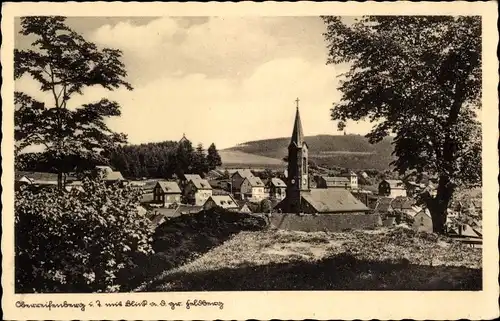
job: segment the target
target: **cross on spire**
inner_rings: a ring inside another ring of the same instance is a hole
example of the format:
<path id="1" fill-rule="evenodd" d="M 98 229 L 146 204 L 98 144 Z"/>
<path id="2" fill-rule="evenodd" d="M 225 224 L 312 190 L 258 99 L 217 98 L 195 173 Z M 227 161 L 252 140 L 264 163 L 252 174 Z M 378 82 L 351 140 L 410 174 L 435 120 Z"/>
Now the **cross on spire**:
<path id="1" fill-rule="evenodd" d="M 296 107 L 298 110 L 299 106 L 299 103 L 300 101 L 298 97 L 295 101 L 296 103 Z"/>

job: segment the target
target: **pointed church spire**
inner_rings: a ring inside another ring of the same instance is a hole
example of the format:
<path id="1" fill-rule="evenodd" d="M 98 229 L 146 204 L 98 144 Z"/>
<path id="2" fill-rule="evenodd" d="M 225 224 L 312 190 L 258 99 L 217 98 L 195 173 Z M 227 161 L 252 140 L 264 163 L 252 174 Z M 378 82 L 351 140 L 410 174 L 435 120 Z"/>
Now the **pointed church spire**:
<path id="1" fill-rule="evenodd" d="M 303 132 L 300 116 L 299 109 L 299 98 L 297 98 L 296 101 L 296 114 L 293 131 L 292 134 L 291 141 L 290 145 L 294 144 L 295 146 L 300 147 L 301 147 L 304 141 L 304 137 Z"/>

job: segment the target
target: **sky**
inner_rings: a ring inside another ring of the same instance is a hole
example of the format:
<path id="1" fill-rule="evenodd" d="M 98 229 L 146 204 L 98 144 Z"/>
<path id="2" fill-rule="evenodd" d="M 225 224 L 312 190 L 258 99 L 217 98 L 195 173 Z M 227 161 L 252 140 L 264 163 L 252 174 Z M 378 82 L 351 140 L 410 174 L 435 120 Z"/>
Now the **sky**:
<path id="1" fill-rule="evenodd" d="M 107 122 L 112 129 L 127 134 L 129 143 L 141 143 L 180 139 L 184 133 L 194 144 L 201 143 L 206 146 L 213 142 L 220 148 L 227 148 L 246 141 L 291 136 L 295 113 L 296 99 L 300 98 L 300 111 L 305 135 L 338 134 L 336 122 L 330 120 L 330 108 L 340 97 L 337 75 L 347 70 L 345 66 L 326 65 L 327 52 L 323 34 L 325 27 L 320 17 L 231 17 L 112 17 L 69 17 L 66 22 L 71 28 L 99 46 L 121 49 L 128 74 L 127 79 L 134 88 L 133 92 L 122 89 L 110 91 L 95 87 L 84 90 L 83 95 L 73 97 L 69 103 L 70 108 L 105 97 L 120 103 L 122 113 L 120 117 L 110 118 Z M 25 92 L 47 103 L 51 103 L 50 96 L 40 92 L 38 83 L 26 76 L 16 82 L 16 90 Z M 348 123 L 347 133 L 365 134 L 373 127 L 368 122 Z M 20 35 L 16 35 L 16 48 L 28 48 L 33 39 Z"/>

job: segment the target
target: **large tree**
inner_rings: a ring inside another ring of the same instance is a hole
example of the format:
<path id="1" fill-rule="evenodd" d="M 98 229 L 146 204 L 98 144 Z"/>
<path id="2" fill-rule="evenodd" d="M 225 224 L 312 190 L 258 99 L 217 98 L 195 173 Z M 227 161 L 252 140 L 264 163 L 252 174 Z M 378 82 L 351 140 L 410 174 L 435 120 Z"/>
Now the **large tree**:
<path id="1" fill-rule="evenodd" d="M 480 124 L 477 120 L 476 111 L 480 108 L 481 90 L 481 18 L 474 16 L 372 16 L 359 18 L 354 22 L 347 22 L 337 17 L 323 17 L 327 30 L 324 34 L 328 50 L 327 64 L 346 65 L 350 67 L 342 77 L 339 89 L 342 94 L 341 103 L 335 103 L 332 109 L 332 119 L 339 121 L 342 127 L 347 120 L 366 120 L 378 122 L 367 136 L 373 144 L 390 134 L 394 135 L 395 169 L 401 174 L 426 172 L 435 177 L 437 184 L 437 194 L 424 193 L 421 199 L 431 212 L 434 231 L 443 234 L 446 217 L 446 211 L 453 194 L 460 185 L 479 184 L 481 177 L 481 141 Z"/>
<path id="2" fill-rule="evenodd" d="M 21 50 L 16 49 L 14 53 L 14 66 L 15 80 L 25 75 L 30 76 L 40 84 L 40 91 L 49 94 L 52 102 L 47 105 L 23 92 L 15 91 L 15 125 L 16 155 L 29 145 L 43 145 L 44 157 L 58 174 L 58 184 L 61 191 L 63 183 L 62 179 L 65 172 L 76 170 L 75 166 L 104 161 L 100 152 L 104 149 L 111 149 L 115 145 L 126 141 L 125 135 L 113 132 L 104 122 L 107 117 L 121 115 L 118 103 L 104 98 L 99 101 L 72 107 L 69 100 L 76 95 L 81 95 L 86 87 L 97 86 L 112 90 L 122 87 L 132 90 L 131 86 L 125 79 L 127 72 L 121 60 L 122 53 L 118 50 L 105 48 L 101 49 L 72 30 L 65 23 L 65 18 L 56 16 L 30 17 L 21 18 L 21 34 L 35 38 L 30 49 Z"/>
<path id="3" fill-rule="evenodd" d="M 213 170 L 222 165 L 222 161 L 217 149 L 214 143 L 212 143 L 209 147 L 207 151 L 207 156 L 208 168 L 209 170 Z"/>

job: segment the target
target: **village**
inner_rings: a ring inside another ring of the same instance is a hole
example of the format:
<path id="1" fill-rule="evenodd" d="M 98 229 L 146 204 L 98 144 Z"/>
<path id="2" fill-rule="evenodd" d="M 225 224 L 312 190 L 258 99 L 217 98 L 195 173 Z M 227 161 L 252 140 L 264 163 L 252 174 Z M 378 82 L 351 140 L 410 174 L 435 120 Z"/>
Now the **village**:
<path id="1" fill-rule="evenodd" d="M 309 168 L 307 158 L 307 144 L 304 140 L 297 99 L 296 116 L 288 156 L 288 167 L 281 170 L 261 168 L 219 168 L 209 171 L 202 176 L 198 174 L 185 174 L 178 178 L 169 180 L 152 178 L 126 178 L 119 172 L 106 165 L 97 166 L 90 174 L 93 178 L 99 176 L 105 183 L 140 190 L 141 194 L 140 212 L 147 216 L 153 226 L 158 226 L 172 218 L 217 208 L 232 212 L 259 215 L 267 215 L 284 213 L 334 215 L 361 215 L 376 217 L 375 225 L 386 227 L 403 226 L 417 231 L 433 233 L 431 214 L 422 204 L 417 205 L 417 196 L 423 193 L 436 194 L 435 182 L 425 176 L 418 181 L 411 180 L 376 178 L 376 185 L 362 185 L 370 178 L 366 171 L 354 171 L 346 169 L 344 174 L 335 176 L 329 169 L 316 166 L 314 170 Z M 481 215 L 482 205 L 480 199 L 469 198 L 455 202 L 447 209 L 446 231 L 449 236 L 473 247 L 481 247 L 482 232 Z M 31 172 L 17 171 L 16 176 L 16 189 L 26 185 L 35 188 L 57 187 L 57 174 L 42 172 Z M 65 180 L 64 190 L 68 192 L 82 190 L 82 181 L 68 175 Z M 342 226 L 330 226 L 331 231 L 341 230 Z M 177 144 L 181 145 L 188 140 L 184 135 Z M 363 228 L 363 224 L 354 225 L 347 228 Z M 294 202 L 305 203 L 294 207 Z M 305 230 L 299 226 L 291 229 Z M 305 231 L 315 231 L 306 227 Z"/>
<path id="2" fill-rule="evenodd" d="M 457 17 L 440 18 L 413 16 L 332 16 L 248 18 L 204 17 L 156 17 L 109 20 L 97 17 L 40 16 L 18 18 L 14 65 L 14 164 L 8 164 L 13 170 L 15 293 L 84 293 L 198 291 L 302 290 L 482 290 L 483 217 L 481 103 L 481 19 Z M 225 32 L 241 24 L 264 29 L 257 46 L 226 42 L 245 38 L 239 32 L 229 35 Z M 142 40 L 150 37 L 154 46 L 141 47 Z M 129 39 L 132 28 L 139 39 Z"/>

